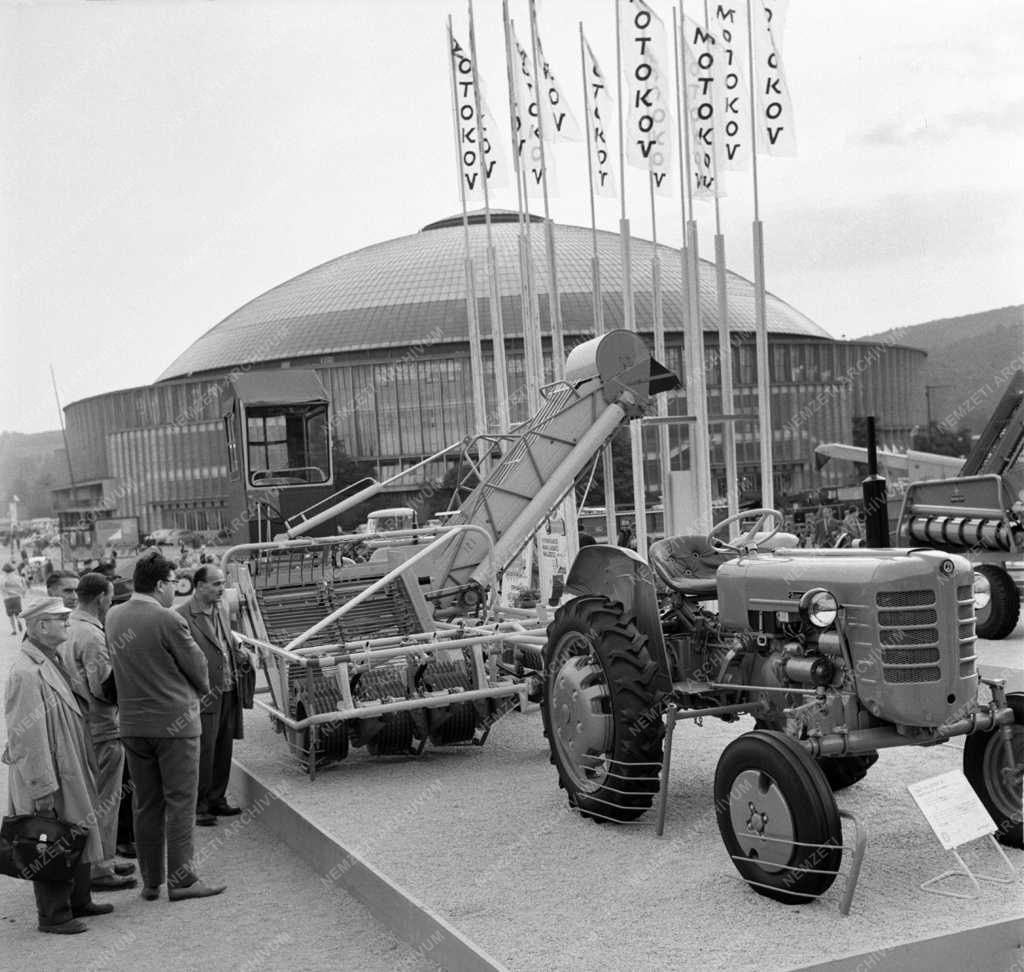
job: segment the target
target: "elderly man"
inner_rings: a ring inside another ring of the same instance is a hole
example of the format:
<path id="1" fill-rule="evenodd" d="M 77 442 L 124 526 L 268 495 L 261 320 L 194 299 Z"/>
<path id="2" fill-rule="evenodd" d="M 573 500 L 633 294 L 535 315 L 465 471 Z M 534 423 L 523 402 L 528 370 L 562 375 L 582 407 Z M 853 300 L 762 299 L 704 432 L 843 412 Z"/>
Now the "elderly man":
<path id="1" fill-rule="evenodd" d="M 166 876 L 170 901 L 205 897 L 225 891 L 225 885 L 211 886 L 200 880 L 193 869 L 193 826 L 199 770 L 200 700 L 209 690 L 206 659 L 190 634 L 185 619 L 170 609 L 175 597 L 174 565 L 155 550 L 138 558 L 133 575 L 134 592 L 126 603 L 113 607 L 107 615 L 106 632 L 118 693 L 120 732 L 133 782 L 135 841 L 145 900 L 156 900 Z"/>
<path id="2" fill-rule="evenodd" d="M 238 646 L 231 635 L 228 610 L 223 601 L 225 578 L 219 567 L 204 564 L 194 573 L 194 596 L 177 608 L 188 624 L 193 637 L 206 656 L 211 691 L 201 699 L 201 737 L 199 781 L 196 814 L 197 826 L 214 826 L 217 816 L 236 816 L 241 810 L 227 802 L 226 793 L 231 767 L 234 740 L 244 738 L 240 690 L 253 671 L 248 654 Z"/>
<path id="3" fill-rule="evenodd" d="M 78 605 L 71 614 L 69 636 L 59 652 L 86 719 L 94 760 L 94 771 L 98 801 L 96 805 L 97 818 L 103 845 L 103 861 L 92 866 L 92 890 L 120 890 L 135 887 L 134 865 L 118 865 L 115 861 L 117 824 L 121 795 L 124 753 L 118 734 L 117 706 L 111 688 L 111 666 L 104 631 L 104 621 L 113 596 L 113 585 L 103 574 L 92 572 L 80 577 L 76 589 Z"/>
<path id="4" fill-rule="evenodd" d="M 69 611 L 57 597 L 41 596 L 29 601 L 20 615 L 26 626 L 26 636 L 7 679 L 5 713 L 8 741 L 2 758 L 9 766 L 9 812 L 13 814 L 55 814 L 58 819 L 81 827 L 89 836 L 72 882 L 33 881 L 40 932 L 74 934 L 88 930 L 80 918 L 112 912 L 112 905 L 93 903 L 90 888 L 91 863 L 102 860 L 102 843 L 95 816 L 96 793 L 89 764 L 90 756 L 85 720 L 57 650 L 66 639 Z"/>

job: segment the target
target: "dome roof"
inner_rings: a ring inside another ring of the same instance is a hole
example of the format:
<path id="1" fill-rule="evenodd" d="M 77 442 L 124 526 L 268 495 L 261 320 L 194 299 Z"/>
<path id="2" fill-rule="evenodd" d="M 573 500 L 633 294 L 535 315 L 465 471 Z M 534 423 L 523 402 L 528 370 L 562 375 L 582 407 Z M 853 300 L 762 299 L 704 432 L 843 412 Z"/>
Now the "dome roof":
<path id="1" fill-rule="evenodd" d="M 164 371 L 159 380 L 282 360 L 417 344 L 430 332 L 435 342 L 466 342 L 468 332 L 465 293 L 465 236 L 460 216 L 430 224 L 417 233 L 376 244 L 339 257 L 307 271 L 251 300 L 201 336 Z M 553 229 L 565 337 L 593 332 L 591 263 L 594 236 L 589 228 L 558 224 Z M 520 336 L 519 222 L 515 213 L 492 213 L 492 231 L 506 337 Z M 623 326 L 620 237 L 615 232 L 598 231 L 596 237 L 601 266 L 605 327 Z M 633 238 L 631 244 L 636 322 L 640 332 L 650 331 L 652 242 Z M 682 330 L 680 251 L 659 244 L 665 327 L 670 332 Z M 487 235 L 482 214 L 471 214 L 468 238 L 475 265 L 481 335 L 490 337 L 486 265 Z M 770 294 L 767 298 L 768 330 L 772 333 L 832 339 L 822 328 L 788 304 Z M 731 330 L 742 332 L 754 331 L 754 292 L 752 282 L 730 271 L 727 290 Z M 542 330 L 548 331 L 546 248 L 543 223 L 531 222 L 532 251 L 540 300 Z M 717 332 L 715 265 L 702 260 L 700 286 L 703 329 Z"/>

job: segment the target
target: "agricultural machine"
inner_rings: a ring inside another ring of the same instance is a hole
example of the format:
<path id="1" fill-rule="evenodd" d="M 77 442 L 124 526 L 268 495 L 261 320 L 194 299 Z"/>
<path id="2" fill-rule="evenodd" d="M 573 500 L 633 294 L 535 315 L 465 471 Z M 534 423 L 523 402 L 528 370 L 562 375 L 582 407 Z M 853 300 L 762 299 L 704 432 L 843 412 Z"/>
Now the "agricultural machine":
<path id="1" fill-rule="evenodd" d="M 957 476 L 941 480 L 919 481 L 908 486 L 901 510 L 897 534 L 900 545 L 926 546 L 966 556 L 974 564 L 977 632 L 981 638 L 1003 639 L 1015 629 L 1020 615 L 1020 591 L 1007 566 L 1014 562 L 1024 562 L 1024 463 L 1020 462 L 1024 448 L 1024 371 L 1015 372 L 992 416 Z"/>
<path id="2" fill-rule="evenodd" d="M 840 868 L 843 840 L 834 792 L 863 778 L 883 747 L 936 745 L 965 734 L 964 771 L 992 815 L 1000 841 L 1022 847 L 1021 792 L 1024 763 L 1024 695 L 1005 696 L 1001 682 L 988 682 L 992 700 L 980 702 L 975 650 L 974 576 L 967 559 L 935 550 L 799 549 L 776 510 L 756 510 L 719 523 L 709 536 L 674 536 L 652 544 L 649 563 L 629 549 L 592 545 L 581 550 L 566 581 L 568 594 L 548 629 L 544 657 L 542 716 L 558 778 L 572 806 L 596 820 L 630 821 L 646 812 L 667 780 L 667 753 L 676 720 L 754 715 L 756 727 L 728 744 L 717 765 L 714 787 L 715 811 L 723 840 L 740 874 L 760 893 L 789 904 L 803 903 L 828 889 Z M 731 539 L 727 533 L 740 519 L 741 533 Z"/>
<path id="3" fill-rule="evenodd" d="M 315 529 L 332 529 L 340 514 L 377 494 L 383 484 L 369 484 L 347 495 L 326 497 L 310 506 L 310 487 L 331 484 L 330 461 L 322 446 L 330 425 L 328 399 L 314 373 L 240 375 L 226 414 L 230 463 L 244 515 L 235 518 L 238 542 L 222 558 L 239 622 L 236 637 L 256 652 L 270 687 L 270 702 L 257 699 L 312 776 L 319 766 L 345 758 L 351 746 L 364 746 L 373 754 L 420 752 L 428 741 L 434 744 L 483 743 L 497 718 L 539 686 L 540 652 L 545 636 L 535 612 L 495 607 L 500 575 L 563 496 L 620 422 L 649 412 L 654 394 L 678 385 L 676 378 L 652 360 L 638 335 L 619 329 L 575 347 L 567 359 L 565 379 L 545 388 L 541 411 L 511 436 L 466 444 L 466 455 L 503 453 L 493 466 L 478 465 L 478 484 L 442 527 L 309 537 Z M 355 544 L 375 549 L 368 561 L 354 564 L 348 555 Z M 288 516 L 295 491 L 307 507 Z"/>

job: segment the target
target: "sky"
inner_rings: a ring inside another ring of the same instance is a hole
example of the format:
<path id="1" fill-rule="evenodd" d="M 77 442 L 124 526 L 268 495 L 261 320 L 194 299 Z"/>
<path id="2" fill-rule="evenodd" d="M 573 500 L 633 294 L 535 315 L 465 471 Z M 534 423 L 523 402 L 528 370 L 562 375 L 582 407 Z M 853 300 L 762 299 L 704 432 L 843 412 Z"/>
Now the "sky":
<path id="1" fill-rule="evenodd" d="M 460 212 L 444 24 L 451 13 L 456 36 L 466 45 L 466 6 L 444 0 L 355 0 L 271 2 L 0 2 L 0 321 L 5 378 L 0 384 L 0 430 L 35 432 L 59 427 L 51 366 L 62 403 L 151 382 L 191 343 L 245 302 L 315 265 Z M 766 286 L 839 338 L 1024 302 L 1024 6 L 1013 0 L 858 0 L 791 0 L 783 38 L 784 64 L 795 112 L 798 155 L 759 160 L 760 212 L 766 236 Z M 538 17 L 545 52 L 578 117 L 583 116 L 578 26 L 580 20 L 606 76 L 615 78 L 615 37 L 613 0 L 540 0 Z M 731 172 L 720 210 L 729 266 L 751 277 L 752 184 L 749 175 Z M 500 2 L 475 0 L 480 69 L 498 120 L 508 125 Z M 555 222 L 590 225 L 583 146 L 557 146 L 558 187 L 549 204 Z M 642 172 L 626 177 L 627 208 L 634 236 L 651 238 L 651 213 Z M 657 204 L 657 240 L 678 247 L 681 232 L 678 197 Z M 714 207 L 697 202 L 702 255 L 713 254 Z M 619 202 L 598 199 L 597 226 L 618 231 Z M 511 0 L 512 15 L 527 33 L 527 0 Z M 514 209 L 514 192 L 505 191 L 491 204 Z M 671 24 L 668 0 L 649 2 Z"/>

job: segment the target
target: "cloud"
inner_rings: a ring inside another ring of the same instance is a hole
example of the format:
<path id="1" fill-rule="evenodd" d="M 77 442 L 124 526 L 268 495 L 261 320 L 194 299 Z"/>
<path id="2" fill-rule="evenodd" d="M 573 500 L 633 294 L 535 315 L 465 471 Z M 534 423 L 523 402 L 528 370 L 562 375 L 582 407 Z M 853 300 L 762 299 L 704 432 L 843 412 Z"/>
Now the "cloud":
<path id="1" fill-rule="evenodd" d="M 946 143 L 972 132 L 979 132 L 995 135 L 1017 135 L 1024 127 L 1024 98 L 1019 98 L 988 109 L 976 108 L 953 111 L 931 117 L 924 115 L 911 118 L 891 119 L 852 137 L 850 141 L 857 145 L 884 148 Z"/>

